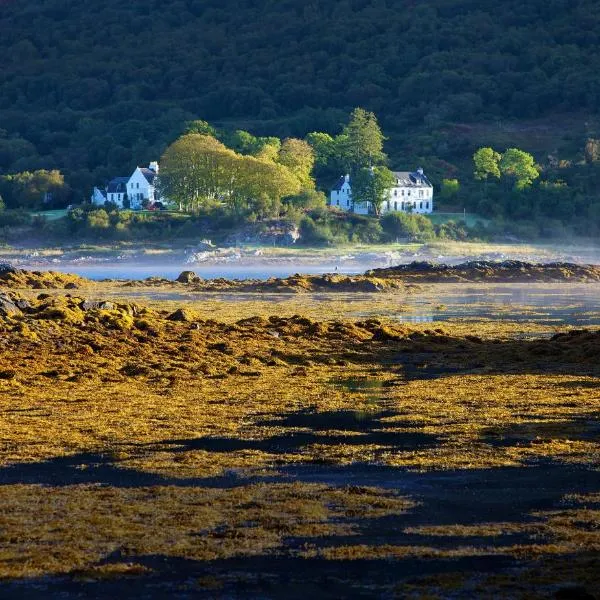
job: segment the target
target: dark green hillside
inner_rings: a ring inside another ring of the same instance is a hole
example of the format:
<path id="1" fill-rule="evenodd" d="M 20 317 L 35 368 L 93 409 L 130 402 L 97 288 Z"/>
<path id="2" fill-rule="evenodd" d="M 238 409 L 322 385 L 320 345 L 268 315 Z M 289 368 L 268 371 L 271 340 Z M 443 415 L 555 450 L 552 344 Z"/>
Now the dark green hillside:
<path id="1" fill-rule="evenodd" d="M 488 2 L 477 0 L 432 0 L 428 2 L 401 0 L 163 0 L 85 2 L 81 0 L 0 1 L 0 50 L 4 59 L 0 75 L 0 173 L 53 167 L 63 170 L 77 191 L 158 155 L 192 117 L 247 128 L 261 134 L 303 135 L 312 130 L 336 131 L 352 107 L 360 105 L 376 112 L 390 138 L 388 150 L 394 160 L 429 160 L 434 168 L 434 156 L 452 164 L 473 150 L 469 136 L 458 136 L 448 124 L 543 118 L 565 113 L 594 114 L 600 105 L 600 4 L 595 0 L 543 0 Z"/>

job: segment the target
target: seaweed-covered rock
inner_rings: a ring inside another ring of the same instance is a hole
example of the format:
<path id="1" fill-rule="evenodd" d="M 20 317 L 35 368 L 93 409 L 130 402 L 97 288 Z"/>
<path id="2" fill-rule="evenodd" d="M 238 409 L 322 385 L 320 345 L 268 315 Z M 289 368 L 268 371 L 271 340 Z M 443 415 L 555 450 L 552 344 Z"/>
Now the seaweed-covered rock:
<path id="1" fill-rule="evenodd" d="M 199 282 L 201 279 L 195 272 L 191 271 L 183 271 L 176 279 L 177 282 L 186 284 Z"/>
<path id="2" fill-rule="evenodd" d="M 167 320 L 171 321 L 182 322 L 192 322 L 198 320 L 199 316 L 193 311 L 189 309 L 183 308 L 178 309 L 167 317 Z"/>
<path id="3" fill-rule="evenodd" d="M 21 314 L 21 310 L 13 300 L 6 295 L 2 294 L 0 296 L 0 315 L 7 316 L 15 316 Z"/>

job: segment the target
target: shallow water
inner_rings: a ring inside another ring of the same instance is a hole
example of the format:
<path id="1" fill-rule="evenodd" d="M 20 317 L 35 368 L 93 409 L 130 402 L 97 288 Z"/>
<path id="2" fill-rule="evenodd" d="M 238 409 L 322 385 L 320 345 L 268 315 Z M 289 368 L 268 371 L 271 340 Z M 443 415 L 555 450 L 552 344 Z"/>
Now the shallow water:
<path id="1" fill-rule="evenodd" d="M 345 266 L 334 263 L 308 264 L 293 263 L 244 265 L 234 264 L 213 264 L 201 265 L 161 264 L 146 263 L 141 265 L 128 263 L 92 264 L 56 264 L 40 266 L 20 266 L 20 268 L 43 271 L 50 270 L 76 274 L 89 279 L 97 281 L 108 279 L 117 279 L 140 280 L 152 277 L 158 277 L 173 280 L 183 271 L 192 270 L 204 279 L 210 279 L 223 278 L 236 280 L 251 279 L 266 280 L 272 277 L 281 278 L 288 277 L 297 273 L 316 275 L 326 273 L 359 274 L 370 268 L 381 266 L 379 262 L 360 266 Z"/>

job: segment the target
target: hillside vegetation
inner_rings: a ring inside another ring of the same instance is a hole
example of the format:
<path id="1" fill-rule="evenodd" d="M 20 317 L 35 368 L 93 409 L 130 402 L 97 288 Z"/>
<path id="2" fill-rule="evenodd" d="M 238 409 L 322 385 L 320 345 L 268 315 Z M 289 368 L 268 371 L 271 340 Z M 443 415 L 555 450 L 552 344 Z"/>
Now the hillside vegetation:
<path id="1" fill-rule="evenodd" d="M 393 162 L 412 164 L 418 159 L 428 169 L 448 172 L 478 146 L 495 140 L 474 138 L 472 129 L 458 136 L 453 124 L 544 118 L 566 113 L 593 116 L 600 104 L 599 55 L 595 51 L 600 41 L 600 5 L 593 0 L 538 0 L 483 3 L 472 0 L 432 0 L 424 4 L 400 0 L 343 0 L 339 2 L 286 0 L 176 0 L 87 3 L 80 0 L 32 0 L 20 2 L 0 1 L 0 50 L 4 59 L 0 77 L 0 174 L 39 169 L 61 169 L 76 193 L 157 157 L 185 129 L 185 122 L 199 117 L 224 126 L 247 128 L 257 134 L 304 137 L 310 131 L 338 132 L 352 107 L 361 106 L 376 112 L 389 138 L 387 149 Z M 585 138 L 573 141 L 573 151 L 584 148 Z"/>

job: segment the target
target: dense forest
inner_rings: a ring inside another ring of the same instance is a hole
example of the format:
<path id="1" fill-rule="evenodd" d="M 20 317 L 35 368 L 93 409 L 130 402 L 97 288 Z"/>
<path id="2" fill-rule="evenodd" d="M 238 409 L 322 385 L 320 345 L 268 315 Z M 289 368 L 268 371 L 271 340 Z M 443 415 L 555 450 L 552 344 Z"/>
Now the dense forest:
<path id="1" fill-rule="evenodd" d="M 199 118 L 264 135 L 303 137 L 312 130 L 336 132 L 352 108 L 361 105 L 377 114 L 389 138 L 387 149 L 393 162 L 438 159 L 451 163 L 474 150 L 455 135 L 440 133 L 448 123 L 492 122 L 496 119 L 523 119 L 569 112 L 595 113 L 600 105 L 600 54 L 600 4 L 595 0 L 507 0 L 490 4 L 474 0 L 431 0 L 423 3 L 406 0 L 164 0 L 84 2 L 80 0 L 5 0 L 0 3 L 0 49 L 4 60 L 0 75 L 0 168 L 4 173 L 38 169 L 61 169 L 72 187 L 79 191 L 156 157 L 183 131 L 187 120 Z"/>
<path id="2" fill-rule="evenodd" d="M 589 144 L 599 144 L 600 70 L 600 4 L 595 0 L 507 0 L 490 4 L 474 0 L 341 0 L 334 2 L 322 0 L 165 0 L 84 2 L 80 0 L 0 0 L 0 48 L 4 60 L 0 75 L 0 177 L 15 182 L 27 180 L 34 190 L 36 177 L 65 177 L 62 194 L 52 194 L 62 202 L 85 200 L 91 188 L 157 158 L 198 118 L 226 131 L 244 129 L 256 135 L 308 139 L 313 131 L 339 135 L 356 105 L 376 113 L 385 134 L 389 167 L 406 169 L 423 166 L 435 184 L 442 205 L 475 211 L 489 218 L 526 220 L 553 219 L 558 228 L 576 218 L 575 233 L 594 236 L 600 229 L 600 151 L 589 152 Z M 525 196 L 492 179 L 484 184 L 474 178 L 472 156 L 478 148 L 489 146 L 501 152 L 518 147 L 534 156 L 542 174 Z M 317 182 L 323 189 L 338 176 L 331 164 L 329 170 L 317 169 Z"/>

